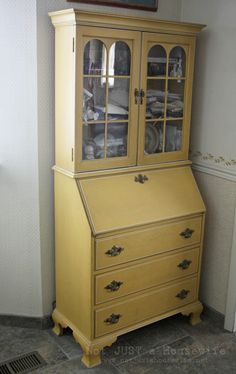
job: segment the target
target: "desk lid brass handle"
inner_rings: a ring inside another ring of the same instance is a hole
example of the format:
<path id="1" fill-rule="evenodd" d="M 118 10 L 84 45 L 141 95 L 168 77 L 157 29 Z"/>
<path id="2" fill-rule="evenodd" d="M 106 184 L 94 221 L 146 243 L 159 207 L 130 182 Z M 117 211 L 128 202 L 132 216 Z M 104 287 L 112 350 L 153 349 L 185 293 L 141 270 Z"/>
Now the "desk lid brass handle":
<path id="1" fill-rule="evenodd" d="M 124 282 L 118 281 L 113 280 L 111 283 L 104 287 L 106 289 L 112 292 L 118 291 L 120 287 L 123 283 Z"/>
<path id="2" fill-rule="evenodd" d="M 148 177 L 146 175 L 138 174 L 138 176 L 135 176 L 135 182 L 140 182 L 138 183 L 144 184 L 147 180 L 148 182 Z"/>
<path id="3" fill-rule="evenodd" d="M 120 254 L 124 249 L 124 248 L 114 245 L 113 244 L 112 248 L 105 252 L 105 254 L 111 257 L 114 257 L 120 255 Z"/>
<path id="4" fill-rule="evenodd" d="M 187 228 L 186 229 L 186 230 L 180 233 L 180 237 L 181 235 L 182 237 L 187 239 L 192 237 L 192 235 L 194 232 L 194 230 Z"/>
<path id="5" fill-rule="evenodd" d="M 190 291 L 188 290 L 183 289 L 175 296 L 181 299 L 185 299 Z"/>
<path id="6" fill-rule="evenodd" d="M 188 268 L 192 262 L 191 260 L 184 259 L 182 262 L 177 265 L 178 267 L 183 269 L 184 270 Z"/>
<path id="7" fill-rule="evenodd" d="M 115 324 L 118 323 L 121 316 L 120 314 L 114 314 L 112 313 L 108 318 L 104 320 L 105 323 L 109 325 L 111 324 Z"/>

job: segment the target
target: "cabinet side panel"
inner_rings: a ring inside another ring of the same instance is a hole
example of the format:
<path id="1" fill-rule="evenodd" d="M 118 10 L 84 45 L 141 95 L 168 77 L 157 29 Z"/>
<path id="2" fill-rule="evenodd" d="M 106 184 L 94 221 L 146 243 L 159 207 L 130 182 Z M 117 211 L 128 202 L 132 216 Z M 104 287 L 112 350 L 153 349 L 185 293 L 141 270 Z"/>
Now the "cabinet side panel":
<path id="1" fill-rule="evenodd" d="M 74 128 L 75 98 L 75 90 L 74 57 L 73 47 L 74 27 L 72 26 L 59 26 L 56 28 L 55 41 L 56 46 L 55 53 L 55 120 L 56 126 L 55 131 L 56 143 L 56 165 L 67 170 L 74 171 L 72 149 L 74 149 Z"/>
<path id="2" fill-rule="evenodd" d="M 92 283 L 91 268 L 92 259 L 91 242 L 91 232 L 75 180 L 59 173 L 55 173 L 55 232 L 56 254 L 56 309 L 68 320 L 76 326 L 88 339 L 91 338 L 92 325 L 91 314 L 92 297 L 91 296 Z"/>

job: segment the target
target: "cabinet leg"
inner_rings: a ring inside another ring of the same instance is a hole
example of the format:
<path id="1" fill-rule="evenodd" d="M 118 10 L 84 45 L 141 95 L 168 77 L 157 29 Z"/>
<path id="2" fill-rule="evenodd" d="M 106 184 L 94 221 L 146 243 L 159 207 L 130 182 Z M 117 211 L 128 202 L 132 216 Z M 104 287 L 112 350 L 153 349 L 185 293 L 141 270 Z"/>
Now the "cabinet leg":
<path id="1" fill-rule="evenodd" d="M 101 352 L 104 347 L 109 346 L 110 346 L 116 341 L 117 337 L 113 336 L 108 339 L 98 339 L 94 341 L 90 341 L 81 335 L 78 331 L 74 330 L 73 335 L 75 339 L 75 341 L 81 345 L 83 352 L 82 361 L 86 367 L 91 368 L 101 364 Z"/>
<path id="2" fill-rule="evenodd" d="M 201 317 L 201 315 L 203 308 L 202 304 L 199 302 L 198 302 L 193 305 L 188 306 L 182 313 L 182 314 L 190 317 L 189 321 L 192 326 L 199 324 L 202 321 L 200 315 Z"/>
<path id="3" fill-rule="evenodd" d="M 52 315 L 52 317 L 54 324 L 53 331 L 56 335 L 60 336 L 63 335 L 63 328 L 61 323 L 62 323 L 57 311 L 55 309 Z"/>
<path id="4" fill-rule="evenodd" d="M 100 364 L 101 364 L 101 358 L 100 351 L 99 351 L 95 353 L 88 353 L 84 351 L 83 350 L 82 362 L 84 363 L 86 367 L 91 368 Z"/>
<path id="5" fill-rule="evenodd" d="M 53 329 L 52 329 L 54 333 L 58 336 L 64 335 L 63 334 L 63 329 L 60 324 L 54 321 L 54 325 Z"/>

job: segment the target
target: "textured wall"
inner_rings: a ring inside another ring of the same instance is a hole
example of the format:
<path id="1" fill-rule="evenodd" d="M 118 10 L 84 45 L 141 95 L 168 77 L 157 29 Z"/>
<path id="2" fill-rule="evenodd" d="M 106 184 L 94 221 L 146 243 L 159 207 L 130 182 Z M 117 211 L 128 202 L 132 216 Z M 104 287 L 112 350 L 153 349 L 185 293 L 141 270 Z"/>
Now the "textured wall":
<path id="1" fill-rule="evenodd" d="M 37 151 L 38 147 L 37 128 L 37 100 L 36 89 L 37 85 L 36 76 L 36 1 L 23 0 L 19 1 L 14 0 L 2 1 L 0 15 L 0 47 L 1 51 L 0 66 L 0 80 L 1 84 L 0 101 L 0 134 L 0 205 L 1 209 L 0 222 L 0 314 L 16 314 L 34 316 L 42 316 L 41 268 L 40 251 L 39 218 L 38 179 L 38 162 Z"/>
<path id="2" fill-rule="evenodd" d="M 195 176 L 207 208 L 204 245 L 204 250 L 202 266 L 202 277 L 201 282 L 200 297 L 205 303 L 225 315 L 229 268 L 234 225 L 234 218 L 236 202 L 236 190 L 235 182 L 204 173 L 195 171 Z"/>
<path id="3" fill-rule="evenodd" d="M 200 34 L 197 46 L 194 90 L 193 95 L 192 127 L 191 132 L 191 157 L 198 172 L 196 176 L 207 207 L 207 218 L 201 295 L 203 301 L 220 312 L 225 313 L 228 283 L 229 267 L 231 256 L 234 219 L 234 211 L 236 204 L 236 185 L 236 152 L 235 141 L 236 137 L 235 114 L 236 80 L 235 68 L 236 64 L 235 33 L 235 24 L 236 2 L 232 0 L 227 0 L 223 2 L 219 0 L 182 0 L 182 20 L 205 23 L 208 27 Z"/>

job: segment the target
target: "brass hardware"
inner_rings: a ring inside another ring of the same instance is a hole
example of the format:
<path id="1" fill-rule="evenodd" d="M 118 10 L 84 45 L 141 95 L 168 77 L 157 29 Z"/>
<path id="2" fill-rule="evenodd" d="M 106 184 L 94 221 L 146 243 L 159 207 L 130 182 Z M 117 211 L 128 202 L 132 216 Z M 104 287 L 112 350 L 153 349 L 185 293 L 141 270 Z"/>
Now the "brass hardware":
<path id="1" fill-rule="evenodd" d="M 134 91 L 135 100 L 135 104 L 141 104 L 142 106 L 143 102 L 143 98 L 145 97 L 145 93 L 143 89 L 138 90 L 137 87 Z"/>
<path id="2" fill-rule="evenodd" d="M 124 249 L 124 248 L 116 246 L 115 244 L 113 247 L 106 252 L 104 253 L 107 254 L 109 256 L 114 257 L 120 255 L 120 254 Z"/>
<path id="3" fill-rule="evenodd" d="M 139 90 L 137 88 L 134 90 L 135 100 L 135 104 L 139 104 Z"/>
<path id="4" fill-rule="evenodd" d="M 72 49 L 73 53 L 75 50 L 75 38 L 73 36 Z"/>
<path id="5" fill-rule="evenodd" d="M 112 292 L 117 291 L 118 291 L 120 287 L 123 283 L 124 282 L 118 281 L 113 280 L 111 283 L 104 287 L 106 289 Z"/>
<path id="6" fill-rule="evenodd" d="M 108 318 L 103 321 L 107 324 L 114 324 L 118 323 L 119 320 L 121 316 L 120 314 L 114 314 L 112 313 Z"/>
<path id="7" fill-rule="evenodd" d="M 181 299 L 185 299 L 190 291 L 188 290 L 183 289 L 175 296 Z"/>
<path id="8" fill-rule="evenodd" d="M 142 106 L 143 102 L 143 98 L 145 97 L 145 93 L 143 89 L 141 89 L 139 94 L 140 98 L 140 103 Z"/>
<path id="9" fill-rule="evenodd" d="M 142 184 L 146 182 L 144 181 L 148 181 L 148 177 L 145 175 L 140 174 L 137 176 L 135 176 L 135 182 L 138 182 Z"/>
<path id="10" fill-rule="evenodd" d="M 192 262 L 191 260 L 184 259 L 178 266 L 178 267 L 183 269 L 183 270 L 187 269 Z"/>
<path id="11" fill-rule="evenodd" d="M 194 232 L 194 230 L 187 228 L 186 229 L 186 230 L 180 233 L 180 237 L 181 236 L 185 238 L 191 238 L 191 237 Z"/>
<path id="12" fill-rule="evenodd" d="M 74 148 L 72 148 L 71 151 L 71 157 L 73 163 L 74 160 Z"/>

